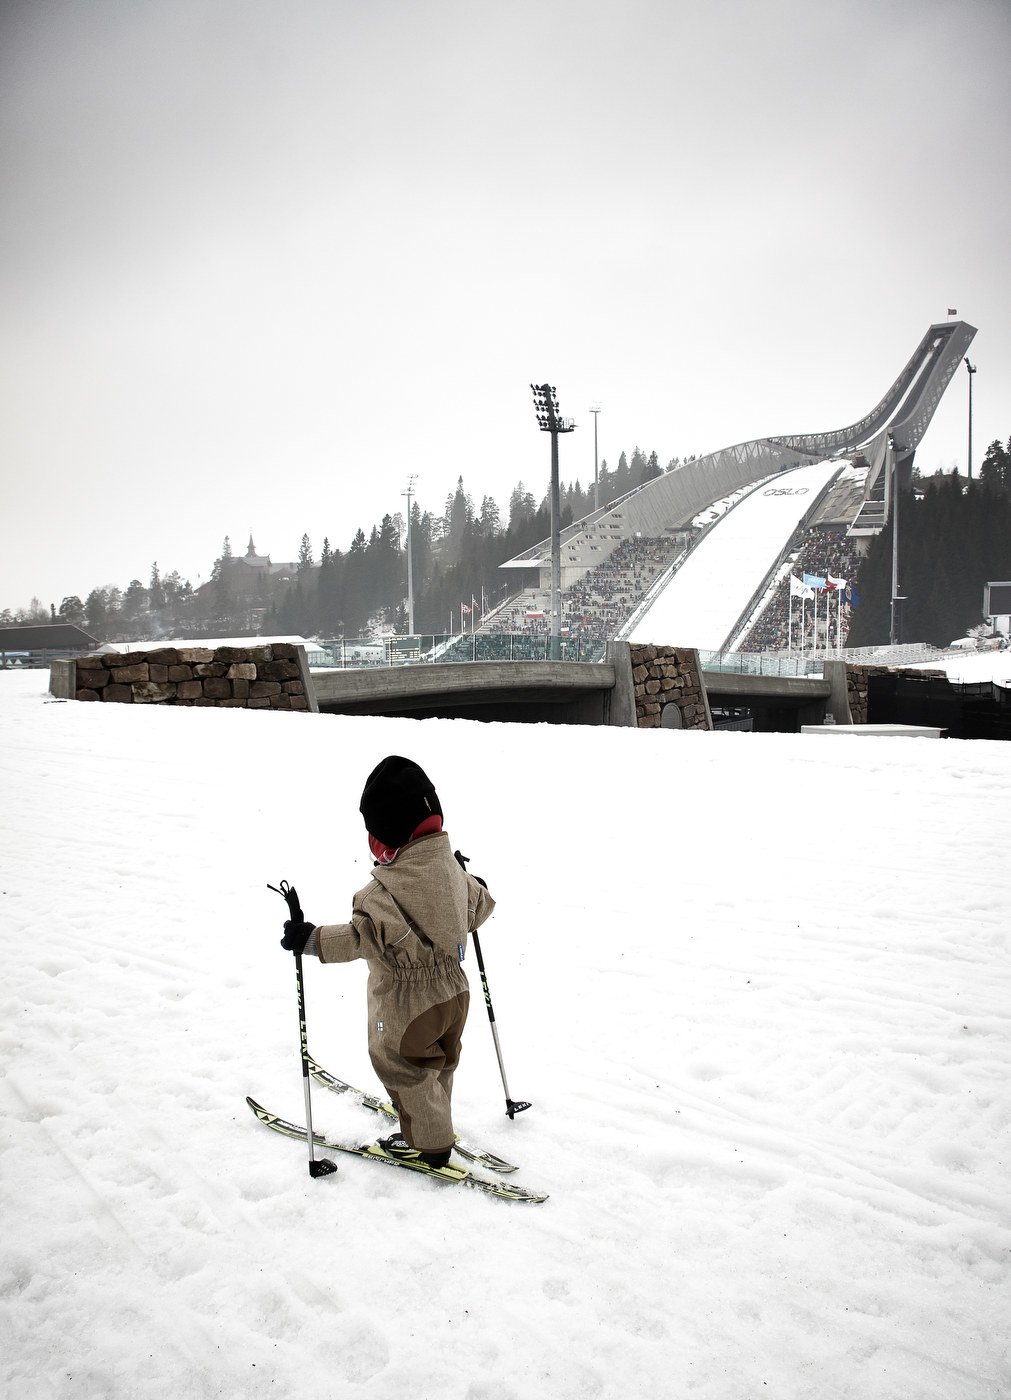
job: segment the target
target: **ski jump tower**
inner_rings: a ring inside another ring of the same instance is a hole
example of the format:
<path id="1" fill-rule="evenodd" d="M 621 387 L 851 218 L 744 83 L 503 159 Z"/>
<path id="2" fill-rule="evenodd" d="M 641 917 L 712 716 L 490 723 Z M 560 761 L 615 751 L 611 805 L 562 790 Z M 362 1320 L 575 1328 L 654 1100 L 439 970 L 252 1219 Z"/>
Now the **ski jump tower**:
<path id="1" fill-rule="evenodd" d="M 864 459 L 869 468 L 860 506 L 848 529 L 851 536 L 872 535 L 884 528 L 889 502 L 888 444 L 893 441 L 900 480 L 910 474 L 915 453 L 942 396 L 974 338 L 976 329 L 963 321 L 932 324 L 895 381 L 871 412 L 850 426 L 824 432 L 763 438 L 742 443 L 707 455 L 642 486 L 570 526 L 561 536 L 561 585 L 564 591 L 606 558 L 622 540 L 637 534 L 656 537 L 682 528 L 715 501 L 778 472 L 806 463 L 835 458 L 842 460 Z M 551 551 L 548 539 L 503 563 L 502 569 L 539 570 L 544 587 L 550 585 Z"/>

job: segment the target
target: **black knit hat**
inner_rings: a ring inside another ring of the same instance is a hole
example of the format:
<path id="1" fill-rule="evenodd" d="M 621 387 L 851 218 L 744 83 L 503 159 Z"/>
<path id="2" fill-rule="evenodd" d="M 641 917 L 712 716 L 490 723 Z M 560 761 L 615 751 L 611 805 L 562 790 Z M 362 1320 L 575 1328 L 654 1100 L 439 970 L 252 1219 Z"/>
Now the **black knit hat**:
<path id="1" fill-rule="evenodd" d="M 360 807 L 368 832 L 389 847 L 396 848 L 406 843 L 418 825 L 430 815 L 442 815 L 442 809 L 433 785 L 421 767 L 411 760 L 392 754 L 380 762 L 368 777 L 362 795 Z"/>

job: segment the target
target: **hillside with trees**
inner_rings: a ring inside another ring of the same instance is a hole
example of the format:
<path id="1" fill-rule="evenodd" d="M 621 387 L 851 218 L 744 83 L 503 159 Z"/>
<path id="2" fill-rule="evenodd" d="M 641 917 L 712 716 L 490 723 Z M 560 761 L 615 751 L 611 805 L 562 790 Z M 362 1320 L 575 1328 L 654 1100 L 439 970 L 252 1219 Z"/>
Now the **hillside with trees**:
<path id="1" fill-rule="evenodd" d="M 996 440 L 988 447 L 978 479 L 970 482 L 954 473 L 915 479 L 899 500 L 899 587 L 905 599 L 901 628 L 901 639 L 944 646 L 981 622 L 983 589 L 985 582 L 1011 579 L 1011 440 L 1005 445 Z M 847 644 L 853 647 L 883 644 L 889 640 L 892 566 L 892 536 L 890 527 L 872 539 L 856 580 L 861 605 L 853 610 Z"/>
<path id="2" fill-rule="evenodd" d="M 101 641 L 126 642 L 185 635 L 192 638 L 254 634 L 354 637 L 407 629 L 407 528 L 400 513 L 385 516 L 367 532 L 357 529 L 344 549 L 334 546 L 335 533 L 303 535 L 297 560 L 279 564 L 256 554 L 251 540 L 246 555 L 236 555 L 227 536 L 207 583 L 195 588 L 175 570 L 164 572 L 153 563 L 146 583 L 134 578 L 126 586 L 98 585 L 45 607 L 36 597 L 28 608 L 0 611 L 0 626 L 71 621 Z M 983 583 L 1011 577 L 1011 440 L 988 447 L 978 479 L 969 483 L 956 474 L 917 478 L 900 500 L 900 585 L 907 600 L 902 625 L 903 639 L 945 645 L 980 621 Z M 439 634 L 459 628 L 461 604 L 484 603 L 486 612 L 517 587 L 499 572 L 500 564 L 549 536 L 550 520 L 547 497 L 538 500 L 521 480 L 512 490 L 505 515 L 487 494 L 478 505 L 460 478 L 438 513 L 412 502 L 411 535 L 416 631 Z M 851 647 L 887 643 L 890 625 L 891 531 L 873 538 L 856 580 L 861 603 L 853 610 L 848 642 Z M 623 451 L 614 470 L 603 461 L 598 479 L 602 506 L 664 473 L 656 454 L 635 449 L 629 457 Z M 593 510 L 593 487 L 574 483 L 561 487 L 562 528 Z M 668 472 L 683 464 L 677 457 L 667 464 Z"/>
<path id="3" fill-rule="evenodd" d="M 400 513 L 386 516 L 367 533 L 359 527 L 343 550 L 333 543 L 337 531 L 303 535 L 297 560 L 281 565 L 255 553 L 252 540 L 245 556 L 235 553 L 227 536 L 207 583 L 195 588 L 176 571 L 165 573 L 154 563 L 146 584 L 136 577 L 124 588 L 109 583 L 45 606 L 35 597 L 28 608 L 0 612 L 0 626 L 61 621 L 76 623 L 100 641 L 136 641 L 184 634 L 193 638 L 255 633 L 329 637 L 370 635 L 375 630 L 407 632 L 407 523 Z M 461 604 L 484 600 L 488 609 L 512 590 L 498 566 L 550 534 L 548 497 L 538 500 L 521 480 L 511 492 L 505 518 L 494 498 L 485 495 L 478 506 L 460 478 L 439 512 L 422 510 L 416 499 L 412 504 L 411 542 L 415 627 L 418 632 L 443 633 L 459 626 Z M 647 455 L 637 446 L 629 457 L 622 451 L 615 469 L 603 461 L 598 475 L 602 506 L 664 473 L 655 451 Z M 594 490 L 577 482 L 561 487 L 561 516 L 563 527 L 594 509 Z M 665 470 L 682 466 L 681 458 L 673 458 Z"/>

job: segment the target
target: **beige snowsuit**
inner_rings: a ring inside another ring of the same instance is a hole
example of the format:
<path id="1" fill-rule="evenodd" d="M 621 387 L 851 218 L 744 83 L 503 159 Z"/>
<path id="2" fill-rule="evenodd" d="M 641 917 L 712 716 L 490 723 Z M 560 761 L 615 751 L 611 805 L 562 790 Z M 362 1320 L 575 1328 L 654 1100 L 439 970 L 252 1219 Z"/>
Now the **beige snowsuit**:
<path id="1" fill-rule="evenodd" d="M 368 1045 L 372 1065 L 398 1110 L 402 1135 L 412 1147 L 425 1151 L 443 1151 L 454 1144 L 451 1108 L 452 1082 L 469 1005 L 469 987 L 461 965 L 470 932 L 480 926 L 495 908 L 489 892 L 456 862 L 446 832 L 419 837 L 402 848 L 391 866 L 376 865 L 371 882 L 354 895 L 351 923 L 318 926 L 315 938 L 321 963 L 348 962 L 362 957 L 368 961 Z"/>

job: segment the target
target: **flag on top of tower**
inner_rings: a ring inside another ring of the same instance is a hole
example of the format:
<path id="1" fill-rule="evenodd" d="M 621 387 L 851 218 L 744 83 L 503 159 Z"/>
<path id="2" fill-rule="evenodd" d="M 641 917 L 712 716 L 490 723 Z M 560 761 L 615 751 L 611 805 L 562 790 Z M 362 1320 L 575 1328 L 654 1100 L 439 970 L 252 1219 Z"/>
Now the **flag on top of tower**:
<path id="1" fill-rule="evenodd" d="M 956 309 L 948 308 L 947 312 L 948 316 L 954 316 L 958 314 Z"/>
<path id="2" fill-rule="evenodd" d="M 824 577 L 803 573 L 803 583 L 810 588 L 818 590 L 823 590 L 826 586 L 826 581 Z"/>

